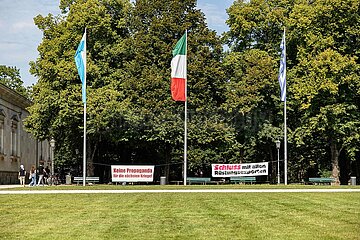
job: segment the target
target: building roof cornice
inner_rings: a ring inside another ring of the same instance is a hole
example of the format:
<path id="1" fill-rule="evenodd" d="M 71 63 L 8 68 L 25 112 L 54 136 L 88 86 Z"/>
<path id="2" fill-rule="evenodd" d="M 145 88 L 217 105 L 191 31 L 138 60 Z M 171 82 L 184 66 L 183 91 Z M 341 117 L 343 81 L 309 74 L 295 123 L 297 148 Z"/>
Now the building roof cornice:
<path id="1" fill-rule="evenodd" d="M 32 103 L 28 98 L 27 98 L 22 95 L 11 89 L 5 85 L 1 83 L 0 84 L 0 98 L 17 106 L 23 109 L 25 109 L 33 104 Z"/>

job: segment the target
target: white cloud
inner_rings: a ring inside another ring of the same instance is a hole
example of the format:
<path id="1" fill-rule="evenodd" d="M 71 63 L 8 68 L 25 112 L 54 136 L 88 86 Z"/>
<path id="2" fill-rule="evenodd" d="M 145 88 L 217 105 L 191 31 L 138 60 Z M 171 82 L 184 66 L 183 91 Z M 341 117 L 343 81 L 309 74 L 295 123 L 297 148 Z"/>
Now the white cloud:
<path id="1" fill-rule="evenodd" d="M 200 9 L 204 13 L 206 17 L 206 21 L 209 27 L 217 31 L 218 34 L 222 34 L 223 32 L 227 31 L 228 28 L 226 24 L 227 15 L 226 10 L 230 5 L 230 4 L 225 1 L 211 0 L 198 0 L 198 9 Z"/>
<path id="2" fill-rule="evenodd" d="M 12 29 L 14 32 L 27 30 L 31 30 L 36 29 L 36 28 L 33 22 L 27 21 L 19 21 L 21 22 L 17 22 L 12 25 Z"/>
<path id="3" fill-rule="evenodd" d="M 41 41 L 42 37 L 42 33 L 34 24 L 33 18 L 39 14 L 46 15 L 49 13 L 56 14 L 60 13 L 59 6 L 59 0 L 1 0 L 0 17 L 0 30 L 1 34 L 0 43 L 0 64 L 10 66 L 15 66 L 20 69 L 20 75 L 26 86 L 32 85 L 37 80 L 29 72 L 30 67 L 28 62 L 36 60 L 38 55 L 37 48 Z"/>

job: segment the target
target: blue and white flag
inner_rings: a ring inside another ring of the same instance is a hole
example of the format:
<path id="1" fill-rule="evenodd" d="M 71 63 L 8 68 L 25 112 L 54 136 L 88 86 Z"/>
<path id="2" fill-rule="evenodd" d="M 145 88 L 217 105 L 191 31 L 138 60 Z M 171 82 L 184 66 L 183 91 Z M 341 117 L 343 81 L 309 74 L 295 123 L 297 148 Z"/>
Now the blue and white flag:
<path id="1" fill-rule="evenodd" d="M 278 78 L 280 86 L 281 92 L 281 101 L 286 101 L 286 49 L 285 32 L 285 28 L 282 40 L 280 45 L 281 51 L 280 67 L 279 72 L 279 76 Z"/>
<path id="2" fill-rule="evenodd" d="M 77 67 L 78 73 L 82 82 L 82 99 L 83 103 L 86 103 L 86 29 L 80 42 L 75 55 L 75 62 Z"/>

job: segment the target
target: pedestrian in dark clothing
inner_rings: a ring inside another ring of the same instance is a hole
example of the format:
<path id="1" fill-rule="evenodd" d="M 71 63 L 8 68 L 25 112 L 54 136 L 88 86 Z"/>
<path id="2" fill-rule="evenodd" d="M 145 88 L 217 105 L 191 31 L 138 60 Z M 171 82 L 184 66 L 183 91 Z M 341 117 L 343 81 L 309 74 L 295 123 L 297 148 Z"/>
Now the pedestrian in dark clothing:
<path id="1" fill-rule="evenodd" d="M 24 168 L 24 165 L 20 165 L 19 175 L 20 185 L 24 186 L 25 188 L 25 180 L 26 172 Z"/>

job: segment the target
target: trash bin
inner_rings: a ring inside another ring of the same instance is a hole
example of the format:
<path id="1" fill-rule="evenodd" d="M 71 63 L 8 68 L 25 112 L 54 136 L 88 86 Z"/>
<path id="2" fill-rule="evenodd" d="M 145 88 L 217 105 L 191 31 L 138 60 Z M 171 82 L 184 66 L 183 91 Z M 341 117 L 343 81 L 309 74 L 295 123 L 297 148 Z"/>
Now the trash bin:
<path id="1" fill-rule="evenodd" d="M 165 176 L 161 176 L 160 179 L 160 185 L 166 185 L 166 177 Z"/>
<path id="2" fill-rule="evenodd" d="M 71 180 L 71 175 L 66 175 L 66 185 L 71 185 L 71 184 L 72 180 L 71 182 L 72 178 Z"/>
<path id="3" fill-rule="evenodd" d="M 356 185 L 356 177 L 350 177 L 350 185 L 354 185 L 352 186 Z"/>

